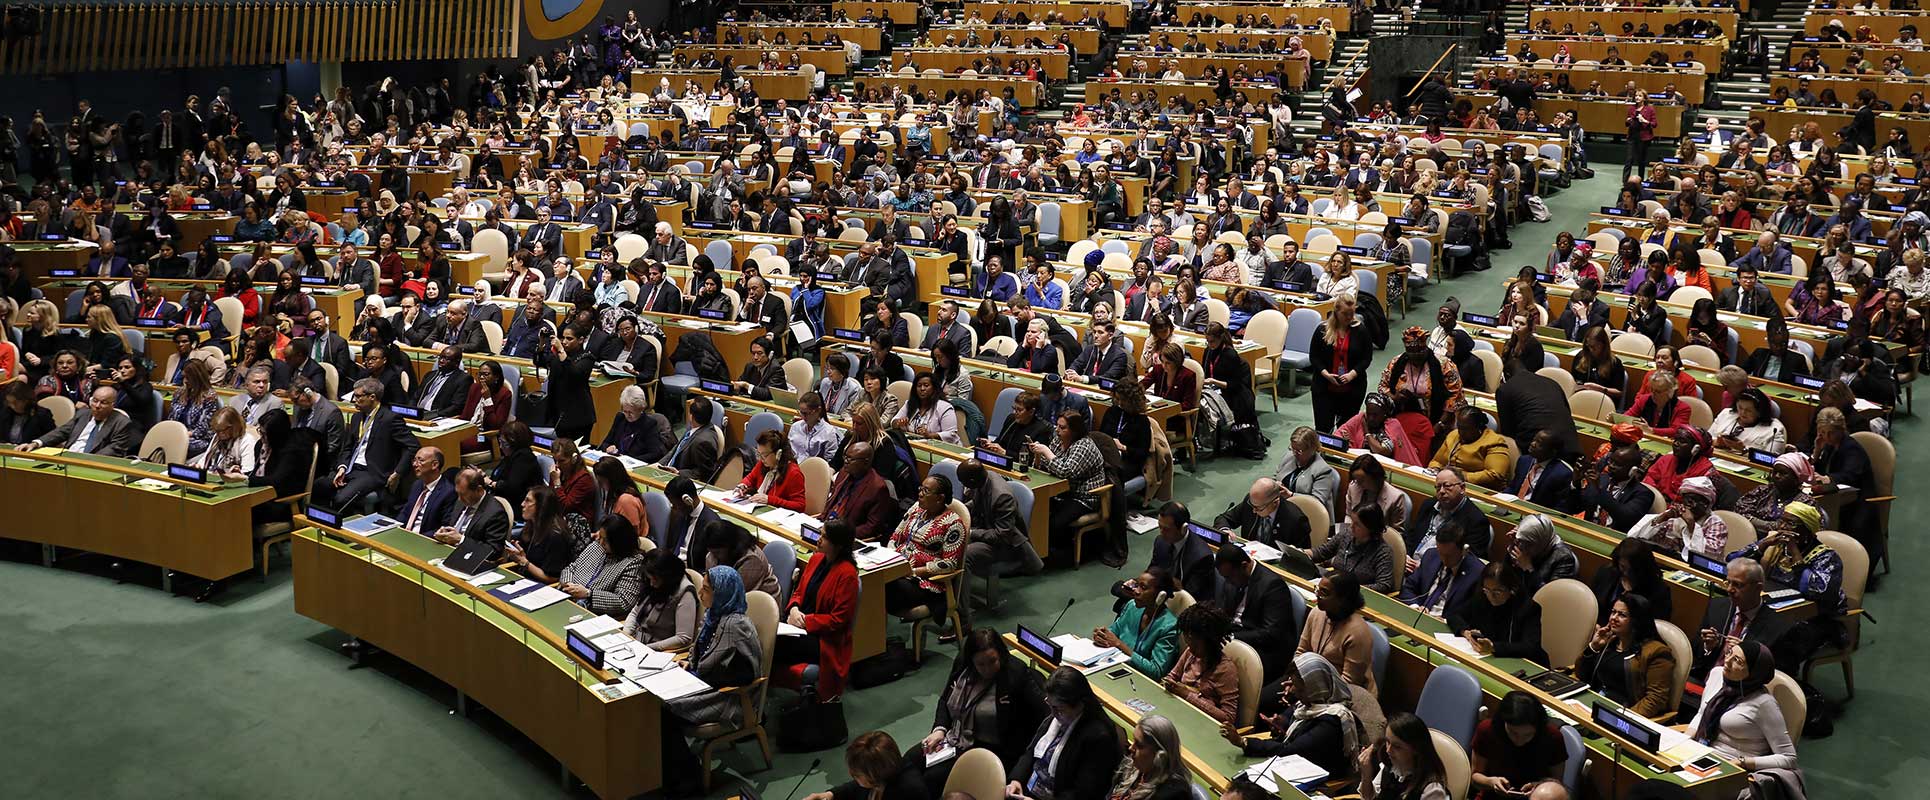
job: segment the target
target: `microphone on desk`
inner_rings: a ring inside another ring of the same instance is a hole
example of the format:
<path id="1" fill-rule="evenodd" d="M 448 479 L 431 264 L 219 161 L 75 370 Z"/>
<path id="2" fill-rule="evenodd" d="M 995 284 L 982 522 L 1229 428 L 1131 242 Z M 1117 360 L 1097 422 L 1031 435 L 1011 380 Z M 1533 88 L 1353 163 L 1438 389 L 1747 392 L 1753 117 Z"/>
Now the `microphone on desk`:
<path id="1" fill-rule="evenodd" d="M 792 791 L 787 795 L 786 800 L 793 800 L 796 796 L 804 781 L 811 773 L 816 771 L 821 766 L 821 758 L 814 758 L 811 763 L 804 772 L 800 776 L 799 781 L 794 786 Z"/>
<path id="2" fill-rule="evenodd" d="M 1048 639 L 1056 629 L 1056 627 L 1063 619 L 1073 605 L 1076 599 L 1075 597 L 1068 597 L 1066 604 L 1059 615 L 1048 629 L 1045 635 Z"/>

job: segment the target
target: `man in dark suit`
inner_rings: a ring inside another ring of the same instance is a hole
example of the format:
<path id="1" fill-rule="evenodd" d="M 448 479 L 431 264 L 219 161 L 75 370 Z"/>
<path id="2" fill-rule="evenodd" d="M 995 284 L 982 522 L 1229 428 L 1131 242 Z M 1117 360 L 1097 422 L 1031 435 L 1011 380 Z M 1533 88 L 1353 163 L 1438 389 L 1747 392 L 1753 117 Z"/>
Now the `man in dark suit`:
<path id="1" fill-rule="evenodd" d="M 1201 539 L 1190 532 L 1191 514 L 1187 506 L 1175 501 L 1164 505 L 1158 512 L 1158 533 L 1153 543 L 1153 552 L 1147 568 L 1163 568 L 1181 588 L 1197 600 L 1216 597 L 1220 581 L 1214 565 L 1214 550 Z M 1120 596 L 1120 587 L 1116 584 L 1114 594 Z"/>
<path id="2" fill-rule="evenodd" d="M 782 366 L 773 356 L 774 345 L 770 338 L 760 336 L 749 345 L 749 360 L 733 385 L 733 390 L 739 394 L 755 400 L 768 401 L 771 397 L 771 389 L 787 387 L 787 379 Z"/>
<path id="3" fill-rule="evenodd" d="M 1131 364 L 1123 345 L 1119 344 L 1115 325 L 1111 322 L 1095 323 L 1091 328 L 1092 346 L 1087 348 L 1075 358 L 1063 377 L 1068 380 L 1097 385 L 1100 379 L 1119 380 L 1130 376 Z"/>
<path id="4" fill-rule="evenodd" d="M 1593 278 L 1584 278 L 1575 291 L 1568 306 L 1555 320 L 1554 327 L 1562 329 L 1571 341 L 1582 342 L 1582 333 L 1591 327 L 1608 325 L 1610 309 L 1607 304 L 1598 298 L 1599 282 Z"/>
<path id="5" fill-rule="evenodd" d="M 1018 503 L 1002 477 L 991 473 L 977 459 L 968 459 L 958 467 L 957 473 L 962 492 L 960 499 L 968 510 L 971 524 L 964 552 L 964 567 L 969 574 L 987 576 L 1012 572 L 1028 575 L 1038 574 L 1043 568 L 1043 561 L 1031 543 L 1026 521 L 1020 514 Z M 970 628 L 970 592 L 961 593 L 961 611 L 966 627 Z"/>
<path id="6" fill-rule="evenodd" d="M 1810 211 L 1807 196 L 1795 191 L 1787 191 L 1783 197 L 1784 207 L 1770 216 L 1768 229 L 1782 236 L 1807 237 L 1819 236 L 1825 228 L 1825 221 L 1823 217 Z"/>
<path id="7" fill-rule="evenodd" d="M 1534 366 L 1521 365 L 1510 357 L 1504 364 L 1502 385 L 1496 392 L 1498 432 L 1519 442 L 1530 441 L 1537 432 L 1547 430 L 1554 434 L 1561 455 L 1571 459 L 1580 458 L 1582 452 L 1567 396 L 1560 385 L 1534 371 Z"/>
<path id="8" fill-rule="evenodd" d="M 437 318 L 423 311 L 419 297 L 413 292 L 405 291 L 400 293 L 395 302 L 401 310 L 390 319 L 399 343 L 418 346 L 427 341 L 433 331 Z"/>
<path id="9" fill-rule="evenodd" d="M 1572 465 L 1557 451 L 1558 445 L 1551 431 L 1543 430 L 1536 433 L 1516 463 L 1508 491 L 1523 500 L 1564 512 L 1572 511 L 1576 507 L 1578 499 L 1573 488 L 1575 474 Z"/>
<path id="10" fill-rule="evenodd" d="M 538 349 L 543 331 L 547 330 L 547 324 L 553 320 L 554 313 L 539 295 L 525 300 L 522 310 L 516 315 L 504 337 L 502 355 L 506 357 L 530 358 Z"/>
<path id="11" fill-rule="evenodd" d="M 403 528 L 425 535 L 432 535 L 452 521 L 456 497 L 453 481 L 445 479 L 444 471 L 445 457 L 437 447 L 421 447 L 415 453 L 411 465 L 415 479 L 405 500 L 399 508 L 398 518 Z"/>
<path id="12" fill-rule="evenodd" d="M 94 257 L 90 258 L 83 272 L 84 277 L 114 278 L 129 278 L 132 273 L 127 259 L 116 255 L 113 240 L 103 239 L 99 244 L 99 249 Z"/>
<path id="13" fill-rule="evenodd" d="M 526 245 L 541 241 L 545 246 L 545 252 L 553 256 L 562 253 L 562 231 L 559 225 L 551 221 L 551 211 L 546 205 L 536 209 L 536 222 L 526 230 L 524 238 Z"/>
<path id="14" fill-rule="evenodd" d="M 324 386 L 298 376 L 291 381 L 290 398 L 295 407 L 292 421 L 295 426 L 308 428 L 316 432 L 316 437 L 323 447 L 320 457 L 320 463 L 327 464 L 335 462 L 346 445 L 348 436 L 344 417 L 339 408 L 331 399 L 323 395 Z"/>
<path id="15" fill-rule="evenodd" d="M 100 386 L 95 388 L 83 413 L 79 410 L 64 424 L 32 440 L 15 446 L 16 450 L 30 450 L 40 447 L 76 449 L 86 453 L 120 457 L 133 455 L 138 443 L 134 424 L 128 416 L 117 412 L 116 406 L 120 393 L 112 386 Z"/>
<path id="16" fill-rule="evenodd" d="M 1241 539 L 1262 542 L 1277 547 L 1291 546 L 1304 549 L 1312 547 L 1310 523 L 1300 508 L 1287 499 L 1288 493 L 1274 477 L 1266 476 L 1255 480 L 1246 495 L 1215 519 L 1214 526 L 1220 530 L 1237 533 Z"/>
<path id="17" fill-rule="evenodd" d="M 333 479 L 335 504 L 345 507 L 369 497 L 380 498 L 385 490 L 395 490 L 405 477 L 419 443 L 400 417 L 388 410 L 382 399 L 383 383 L 366 378 L 355 382 L 352 398 L 356 412 L 348 423 L 348 438 L 338 459 Z"/>
<path id="18" fill-rule="evenodd" d="M 796 265 L 800 263 L 806 255 L 812 252 L 816 249 L 818 242 L 816 231 L 813 227 L 806 225 L 803 230 L 801 236 L 793 239 L 786 245 L 784 255 L 791 264 Z"/>
<path id="19" fill-rule="evenodd" d="M 464 467 L 454 478 L 455 506 L 449 511 L 451 518 L 448 524 L 436 530 L 434 537 L 437 541 L 452 546 L 459 546 L 467 539 L 473 537 L 486 542 L 499 550 L 508 537 L 512 522 L 505 506 L 490 495 L 484 483 L 482 471 L 476 467 Z"/>
<path id="20" fill-rule="evenodd" d="M 871 291 L 871 296 L 861 309 L 867 315 L 876 303 L 876 298 L 889 297 L 901 308 L 907 307 L 912 299 L 914 276 L 908 255 L 897 246 L 897 237 L 886 236 L 876 241 L 867 243 L 859 249 L 855 267 L 848 268 L 847 282 L 865 284 Z"/>
<path id="21" fill-rule="evenodd" d="M 767 335 L 781 342 L 788 332 L 786 309 L 783 301 L 770 292 L 768 283 L 763 277 L 752 277 L 747 281 L 742 304 L 739 310 L 740 321 L 754 323 L 764 328 Z"/>
<path id="22" fill-rule="evenodd" d="M 1770 291 L 1760 283 L 1758 266 L 1745 262 L 1739 262 L 1734 283 L 1722 291 L 1718 299 L 1718 309 L 1744 315 L 1765 316 L 1777 313 L 1776 303 Z M 1764 233 L 1765 237 L 1773 236 L 1773 233 Z"/>
<path id="23" fill-rule="evenodd" d="M 1451 523 L 1463 530 L 1465 545 L 1474 552 L 1488 552 L 1492 534 L 1484 513 L 1471 501 L 1467 500 L 1465 475 L 1458 467 L 1448 466 L 1439 470 L 1435 476 L 1435 497 L 1421 504 L 1412 525 L 1406 531 L 1406 538 L 1410 539 L 1408 569 L 1418 569 L 1421 555 L 1434 547 L 1435 537 Z"/>
<path id="24" fill-rule="evenodd" d="M 538 349 L 533 364 L 550 370 L 549 402 L 556 411 L 554 422 L 556 435 L 561 438 L 578 439 L 588 436 L 596 422 L 596 408 L 588 386 L 597 359 L 587 350 L 585 332 L 576 324 L 565 325 L 552 342 L 549 350 Z"/>
<path id="25" fill-rule="evenodd" d="M 578 292 L 584 289 L 583 281 L 574 268 L 569 257 L 559 254 L 554 257 L 551 267 L 552 279 L 547 288 L 545 298 L 550 302 L 566 303 L 573 302 Z M 560 251 L 550 251 L 555 254 Z"/>
<path id="26" fill-rule="evenodd" d="M 441 418 L 457 416 L 461 413 L 474 378 L 462 366 L 462 351 L 454 345 L 444 345 L 439 352 L 435 368 L 423 376 L 418 386 L 418 392 L 413 401 L 415 406 L 423 410 L 427 418 Z"/>
<path id="27" fill-rule="evenodd" d="M 1779 668 L 1791 670 L 1791 675 L 1801 667 L 1800 657 L 1791 658 L 1795 663 L 1783 665 L 1784 655 L 1776 646 L 1793 624 L 1790 620 L 1779 615 L 1763 601 L 1764 573 L 1760 563 L 1750 558 L 1738 558 L 1728 563 L 1725 578 L 1726 592 L 1710 598 L 1696 636 L 1691 641 L 1693 659 L 1689 680 L 1702 682 L 1706 686 L 1714 671 L 1721 669 L 1721 657 L 1728 648 L 1745 641 L 1759 642 L 1770 647 L 1777 658 Z"/>
<path id="28" fill-rule="evenodd" d="M 361 258 L 355 244 L 345 243 L 338 248 L 335 264 L 339 285 L 345 288 L 353 286 L 362 288 L 365 296 L 374 296 L 378 290 L 379 275 L 375 263 L 365 258 Z"/>
<path id="29" fill-rule="evenodd" d="M 971 358 L 972 354 L 968 346 L 971 334 L 967 326 L 958 322 L 959 308 L 957 300 L 947 298 L 936 305 L 936 318 L 932 325 L 926 328 L 924 340 L 921 344 L 921 349 L 928 351 L 932 350 L 940 340 L 951 340 L 956 346 L 960 355 Z"/>
<path id="30" fill-rule="evenodd" d="M 404 404 L 410 400 L 402 381 L 402 367 L 389 359 L 389 348 L 371 343 L 363 347 L 362 366 L 352 378 L 358 381 L 366 379 L 375 381 L 379 387 L 377 401 L 382 404 Z"/>
<path id="31" fill-rule="evenodd" d="M 1435 535 L 1436 547 L 1423 554 L 1419 568 L 1409 572 L 1399 597 L 1402 602 L 1424 609 L 1436 616 L 1444 616 L 1447 609 L 1456 608 L 1463 602 L 1476 597 L 1485 563 L 1462 544 L 1466 534 L 1458 524 L 1450 522 L 1442 526 Z"/>
<path id="32" fill-rule="evenodd" d="M 858 539 L 872 541 L 881 540 L 892 533 L 899 516 L 896 501 L 892 499 L 888 481 L 874 469 L 874 449 L 869 443 L 860 441 L 848 445 L 844 452 L 844 461 L 827 494 L 824 513 L 824 520 L 842 519 L 854 525 Z"/>
<path id="33" fill-rule="evenodd" d="M 639 288 L 637 307 L 640 311 L 677 314 L 681 312 L 684 299 L 680 288 L 666 277 L 664 262 L 652 261 L 647 264 L 645 270 L 645 281 Z"/>
<path id="34" fill-rule="evenodd" d="M 1215 555 L 1215 566 L 1221 580 L 1214 602 L 1234 623 L 1233 638 L 1251 646 L 1262 658 L 1264 679 L 1270 681 L 1281 672 L 1292 657 L 1299 638 L 1299 625 L 1293 617 L 1288 585 L 1270 569 L 1256 563 L 1240 547 L 1221 547 Z"/>
<path id="35" fill-rule="evenodd" d="M 699 483 L 707 483 L 716 471 L 725 445 L 723 434 L 712 422 L 713 405 L 709 398 L 693 397 L 685 402 L 686 432 L 660 465 L 678 471 L 681 475 Z"/>
<path id="36" fill-rule="evenodd" d="M 868 231 L 867 241 L 879 241 L 888 236 L 900 241 L 909 238 L 909 223 L 898 217 L 896 207 L 887 204 L 882 206 L 880 219 L 872 223 Z"/>
<path id="37" fill-rule="evenodd" d="M 473 313 L 475 301 L 463 297 L 450 301 L 444 316 L 438 323 L 426 346 L 447 345 L 458 347 L 463 353 L 492 354 L 480 319 Z"/>
<path id="38" fill-rule="evenodd" d="M 640 382 L 647 383 L 657 375 L 659 356 L 655 344 L 649 339 L 642 337 L 638 330 L 638 321 L 633 317 L 626 316 L 619 319 L 616 330 L 616 335 L 605 338 L 595 357 L 600 361 L 618 361 L 627 364 Z"/>
<path id="39" fill-rule="evenodd" d="M 1746 269 L 1756 272 L 1766 271 L 1786 275 L 1793 274 L 1792 255 L 1788 247 L 1782 245 L 1780 237 L 1774 230 L 1766 230 L 1758 235 L 1755 245 L 1750 251 L 1730 261 L 1730 266 L 1740 270 Z M 1725 299 L 1735 290 L 1733 286 L 1724 292 Z M 1765 304 L 1757 307 L 1766 310 L 1774 306 Z M 1755 314 L 1766 315 L 1761 309 Z M 1769 294 L 1764 290 L 1763 295 Z"/>

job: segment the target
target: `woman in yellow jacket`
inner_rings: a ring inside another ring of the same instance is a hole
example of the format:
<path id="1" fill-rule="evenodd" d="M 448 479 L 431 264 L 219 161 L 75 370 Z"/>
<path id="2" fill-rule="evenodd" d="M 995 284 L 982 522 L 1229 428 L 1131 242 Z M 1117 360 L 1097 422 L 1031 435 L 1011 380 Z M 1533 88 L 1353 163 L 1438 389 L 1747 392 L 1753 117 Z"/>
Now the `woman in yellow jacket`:
<path id="1" fill-rule="evenodd" d="M 1488 429 L 1488 419 L 1485 413 L 1471 406 L 1464 406 L 1456 414 L 1454 431 L 1449 434 L 1431 460 L 1429 466 L 1437 470 L 1450 465 L 1463 469 L 1468 483 L 1491 489 L 1501 489 L 1506 487 L 1511 477 L 1512 466 L 1507 445 L 1502 436 Z"/>

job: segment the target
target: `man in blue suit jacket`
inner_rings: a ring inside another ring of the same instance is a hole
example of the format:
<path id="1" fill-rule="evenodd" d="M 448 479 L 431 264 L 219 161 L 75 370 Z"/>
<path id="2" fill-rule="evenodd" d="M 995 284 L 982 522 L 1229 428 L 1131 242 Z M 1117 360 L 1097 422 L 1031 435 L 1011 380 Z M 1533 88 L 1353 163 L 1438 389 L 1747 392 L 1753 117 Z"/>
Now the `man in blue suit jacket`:
<path id="1" fill-rule="evenodd" d="M 454 506 L 456 498 L 454 482 L 444 476 L 444 456 L 437 447 L 420 447 L 411 462 L 415 479 L 406 500 L 399 509 L 402 527 L 424 535 L 429 535 L 451 522 L 450 511 Z"/>
<path id="2" fill-rule="evenodd" d="M 1781 246 L 1778 234 L 1774 231 L 1765 230 L 1760 234 L 1753 249 L 1730 262 L 1729 266 L 1739 269 L 1745 267 L 1753 267 L 1759 272 L 1770 272 L 1782 274 L 1792 274 L 1791 252 L 1787 247 Z"/>
<path id="3" fill-rule="evenodd" d="M 1402 602 L 1417 606 L 1438 617 L 1473 598 L 1478 590 L 1485 564 L 1463 544 L 1465 534 L 1459 523 L 1449 522 L 1442 525 L 1435 534 L 1435 547 L 1426 551 L 1421 557 L 1419 567 L 1408 574 L 1399 597 Z"/>
<path id="4" fill-rule="evenodd" d="M 115 250 L 112 240 L 102 239 L 97 255 L 89 260 L 84 273 L 85 277 L 122 278 L 131 277 L 132 274 L 128 259 L 115 255 Z"/>
<path id="5" fill-rule="evenodd" d="M 1561 458 L 1560 446 L 1553 432 L 1543 429 L 1535 433 L 1529 444 L 1528 452 L 1519 458 L 1508 491 L 1524 500 L 1566 513 L 1576 508 L 1576 496 L 1573 488 L 1574 468 Z"/>

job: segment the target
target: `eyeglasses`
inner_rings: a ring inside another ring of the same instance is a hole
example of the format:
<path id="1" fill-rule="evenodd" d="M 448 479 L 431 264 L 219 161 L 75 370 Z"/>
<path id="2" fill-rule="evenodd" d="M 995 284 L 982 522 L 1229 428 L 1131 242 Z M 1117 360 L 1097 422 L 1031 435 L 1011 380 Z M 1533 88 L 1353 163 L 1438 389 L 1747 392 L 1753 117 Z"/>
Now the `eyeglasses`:
<path id="1" fill-rule="evenodd" d="M 1437 483 L 1436 486 L 1437 490 L 1444 490 L 1462 487 L 1465 486 L 1465 482 L 1453 482 L 1449 483 Z"/>

